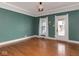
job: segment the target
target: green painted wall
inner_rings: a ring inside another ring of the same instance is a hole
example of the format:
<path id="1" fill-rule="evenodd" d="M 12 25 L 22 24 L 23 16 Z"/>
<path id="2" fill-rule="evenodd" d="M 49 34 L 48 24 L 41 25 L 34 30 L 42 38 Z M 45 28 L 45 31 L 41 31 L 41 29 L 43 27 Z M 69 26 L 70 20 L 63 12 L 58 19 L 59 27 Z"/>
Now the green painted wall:
<path id="1" fill-rule="evenodd" d="M 70 12 L 69 13 L 69 36 L 70 40 L 74 40 L 79 41 L 79 10 L 76 11 Z"/>
<path id="2" fill-rule="evenodd" d="M 48 28 L 49 31 L 49 35 L 50 37 L 54 37 L 55 35 L 55 19 L 54 15 L 52 15 L 48 16 L 49 27 L 48 25 L 49 29 Z"/>
<path id="3" fill-rule="evenodd" d="M 33 21 L 33 31 L 34 35 L 38 35 L 39 29 L 39 18 L 37 17 L 35 17 Z"/>
<path id="4" fill-rule="evenodd" d="M 58 13 L 50 15 L 45 15 L 48 17 L 49 23 L 51 20 L 51 24 L 49 24 L 49 36 L 51 37 L 55 37 L 55 27 L 52 25 L 55 25 L 55 15 L 62 15 L 69 14 L 69 38 L 70 40 L 79 41 L 79 25 L 78 27 L 79 23 L 79 10 L 75 10 L 75 11 L 66 12 Z M 46 16 L 41 16 L 44 17 Z M 38 18 L 40 18 L 39 16 Z"/>
<path id="5" fill-rule="evenodd" d="M 15 12 L 3 9 L 0 8 L 0 42 L 8 41 L 11 40 L 24 37 L 25 36 L 38 35 L 39 29 L 39 18 L 41 17 L 34 17 L 30 16 Z M 79 25 L 78 27 L 79 23 L 79 10 L 75 10 L 77 11 L 73 11 L 60 13 L 50 15 L 46 15 L 48 16 L 48 21 L 52 23 L 50 24 L 49 25 L 49 35 L 50 37 L 54 37 L 55 35 L 55 26 L 54 28 L 55 22 L 55 15 L 69 14 L 69 39 L 72 40 L 79 41 Z M 41 16 L 44 17 L 46 16 Z"/>
<path id="6" fill-rule="evenodd" d="M 35 26 L 34 27 L 35 22 L 34 24 L 35 20 L 35 17 L 33 17 L 19 13 L 18 13 L 11 11 L 3 9 L 0 8 L 0 42 L 8 41 L 14 39 L 21 38 L 25 36 L 30 36 L 36 34 L 36 32 L 34 32 L 36 29 L 34 28 Z M 35 29 L 35 30 L 34 30 L 34 29 Z"/>

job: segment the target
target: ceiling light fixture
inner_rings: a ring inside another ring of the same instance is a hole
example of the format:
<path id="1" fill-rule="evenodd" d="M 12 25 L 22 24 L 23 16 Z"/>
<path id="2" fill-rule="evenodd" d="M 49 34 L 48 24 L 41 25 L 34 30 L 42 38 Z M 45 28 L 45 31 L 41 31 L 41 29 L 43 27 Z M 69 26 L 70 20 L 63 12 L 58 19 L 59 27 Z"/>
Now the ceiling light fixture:
<path id="1" fill-rule="evenodd" d="M 38 11 L 41 12 L 44 10 L 43 7 L 42 2 L 39 2 Z"/>

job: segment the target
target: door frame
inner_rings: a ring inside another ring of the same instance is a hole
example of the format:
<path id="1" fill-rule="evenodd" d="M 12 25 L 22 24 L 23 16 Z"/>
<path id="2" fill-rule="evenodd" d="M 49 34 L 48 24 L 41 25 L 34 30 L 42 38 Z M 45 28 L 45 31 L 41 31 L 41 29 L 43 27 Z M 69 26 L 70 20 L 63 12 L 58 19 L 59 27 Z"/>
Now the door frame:
<path id="1" fill-rule="evenodd" d="M 66 20 L 66 26 L 65 24 L 66 29 L 65 27 L 66 32 L 64 33 L 66 33 L 65 38 L 66 36 L 65 40 L 69 40 L 69 20 L 68 22 L 69 18 L 68 16 L 70 15 L 66 14 L 64 15 L 55 15 L 55 38 L 58 39 L 57 32 L 57 25 L 58 27 L 57 22 L 57 16 L 66 16 L 67 17 Z"/>
<path id="2" fill-rule="evenodd" d="M 48 23 L 48 17 L 43 17 L 43 18 L 39 18 L 39 37 L 41 35 L 40 30 L 41 32 L 41 27 L 40 29 L 41 25 L 40 26 L 41 22 L 40 20 L 44 18 L 44 19 L 46 19 L 47 24 L 46 29 L 47 27 L 46 32 L 46 34 L 44 35 L 48 36 L 49 34 Z"/>

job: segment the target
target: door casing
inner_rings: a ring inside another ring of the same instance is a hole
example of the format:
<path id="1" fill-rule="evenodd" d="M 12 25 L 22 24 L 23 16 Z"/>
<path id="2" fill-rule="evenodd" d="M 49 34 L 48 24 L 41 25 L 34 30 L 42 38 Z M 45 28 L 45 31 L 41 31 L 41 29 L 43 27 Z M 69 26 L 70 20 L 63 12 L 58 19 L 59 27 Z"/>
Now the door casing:
<path id="1" fill-rule="evenodd" d="M 68 14 L 64 14 L 66 15 L 60 15 L 56 16 L 55 14 L 55 38 L 59 39 L 60 40 L 61 38 L 61 41 L 63 37 L 64 40 L 69 40 L 69 29 L 68 25 L 69 27 L 68 22 Z M 58 26 L 57 21 L 58 23 L 58 17 L 65 17 L 65 36 L 60 38 L 59 36 L 58 38 L 58 34 L 57 30 Z"/>

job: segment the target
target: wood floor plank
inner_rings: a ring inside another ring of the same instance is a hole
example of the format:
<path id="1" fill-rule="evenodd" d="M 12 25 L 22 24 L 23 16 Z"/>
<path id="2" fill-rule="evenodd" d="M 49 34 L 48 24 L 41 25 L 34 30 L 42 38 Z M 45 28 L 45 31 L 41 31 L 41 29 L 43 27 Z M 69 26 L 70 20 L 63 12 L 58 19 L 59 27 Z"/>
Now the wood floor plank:
<path id="1" fill-rule="evenodd" d="M 59 40 L 54 40 L 39 38 L 34 38 L 20 42 L 5 46 L 1 48 L 0 49 L 0 55 L 3 56 L 79 56 L 79 45 L 77 44 L 70 43 L 66 42 L 58 41 Z"/>

